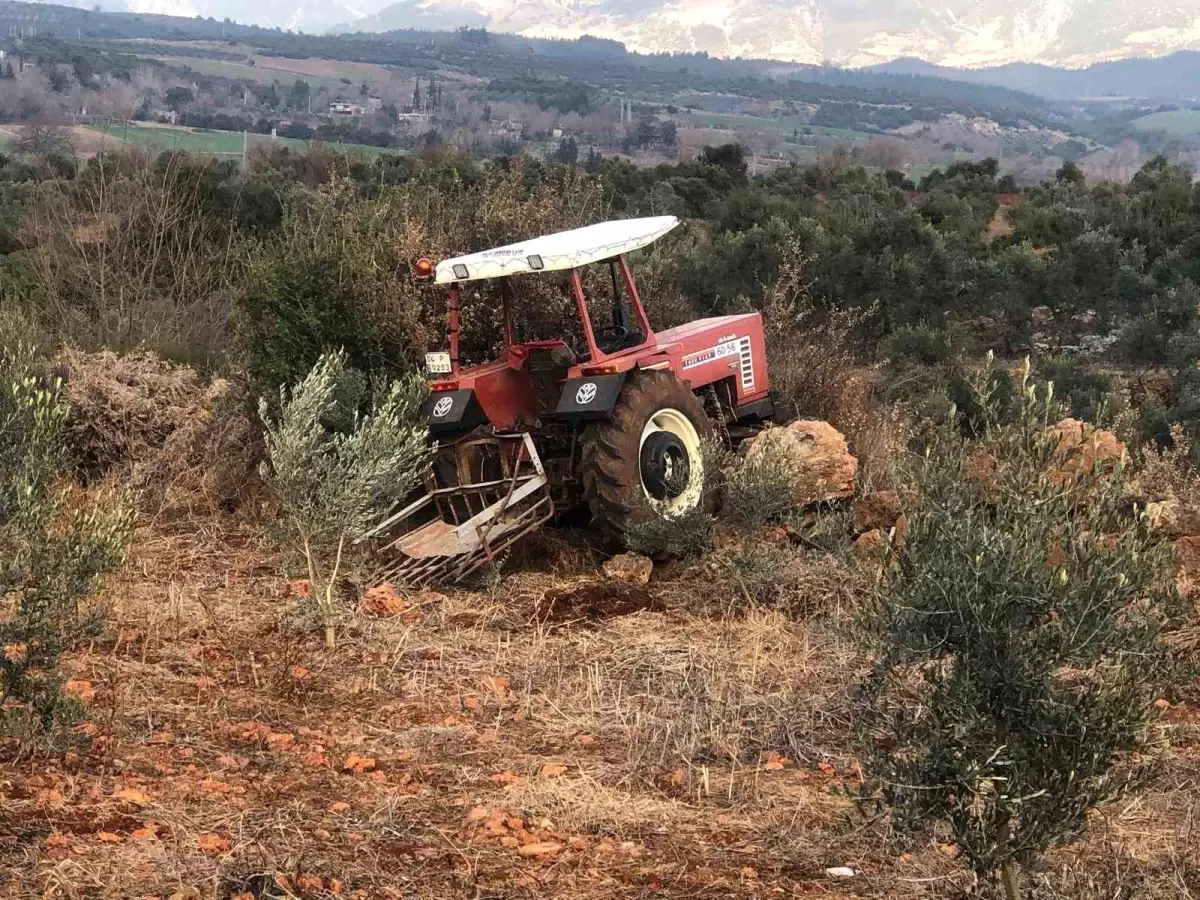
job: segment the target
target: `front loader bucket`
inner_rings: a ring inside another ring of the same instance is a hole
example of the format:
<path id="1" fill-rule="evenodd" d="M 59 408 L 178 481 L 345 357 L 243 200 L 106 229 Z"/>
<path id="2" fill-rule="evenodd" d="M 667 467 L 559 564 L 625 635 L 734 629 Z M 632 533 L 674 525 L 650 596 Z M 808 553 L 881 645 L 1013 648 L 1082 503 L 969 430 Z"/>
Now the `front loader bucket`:
<path id="1" fill-rule="evenodd" d="M 506 549 L 550 518 L 554 512 L 547 475 L 529 434 L 471 436 L 454 445 L 458 485 L 440 488 L 430 475 L 425 496 L 384 520 L 365 537 L 376 542 L 379 564 L 375 579 L 415 587 L 441 582 L 454 584 L 486 563 L 498 559 Z M 491 469 L 493 478 L 472 482 L 468 479 Z"/>

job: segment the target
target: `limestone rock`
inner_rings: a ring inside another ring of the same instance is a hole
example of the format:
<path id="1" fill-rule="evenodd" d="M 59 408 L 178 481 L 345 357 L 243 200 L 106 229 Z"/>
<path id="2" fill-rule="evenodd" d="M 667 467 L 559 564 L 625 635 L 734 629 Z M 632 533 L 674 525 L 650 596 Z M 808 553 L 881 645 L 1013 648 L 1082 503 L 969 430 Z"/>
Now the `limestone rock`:
<path id="1" fill-rule="evenodd" d="M 1048 472 L 1049 476 L 1057 482 L 1066 482 L 1088 477 L 1107 468 L 1122 464 L 1127 458 L 1125 445 L 1110 431 L 1095 428 L 1089 424 L 1068 417 L 1051 427 L 1051 434 L 1057 438 L 1056 454 L 1059 458 L 1059 463 Z"/>
<path id="2" fill-rule="evenodd" d="M 968 457 L 964 469 L 964 475 L 967 480 L 986 490 L 993 489 L 998 466 L 997 461 L 993 455 L 983 450 L 976 450 Z"/>
<path id="3" fill-rule="evenodd" d="M 1159 501 L 1153 501 L 1146 504 L 1145 509 L 1147 523 L 1152 530 L 1169 534 L 1176 532 L 1179 520 L 1179 504 L 1176 498 L 1172 497 Z"/>
<path id="4" fill-rule="evenodd" d="M 852 545 L 852 551 L 857 555 L 867 557 L 878 554 L 888 546 L 888 538 L 881 529 L 873 529 L 858 536 Z"/>
<path id="5" fill-rule="evenodd" d="M 864 494 L 855 501 L 853 509 L 853 525 L 856 533 L 861 533 L 875 529 L 890 529 L 901 516 L 900 498 L 896 491 L 887 490 Z"/>
<path id="6" fill-rule="evenodd" d="M 603 568 L 605 575 L 612 579 L 635 585 L 644 585 L 648 583 L 653 569 L 653 563 L 651 559 L 640 554 L 632 553 L 624 553 L 613 557 L 604 563 Z"/>
<path id="7" fill-rule="evenodd" d="M 844 436 L 825 421 L 801 420 L 784 427 L 767 429 L 752 439 L 746 452 L 746 460 L 776 461 L 790 476 L 796 506 L 806 506 L 821 502 L 848 498 L 854 495 L 858 465 L 857 459 L 849 452 Z"/>
<path id="8" fill-rule="evenodd" d="M 386 617 L 401 615 L 407 612 L 410 608 L 409 603 L 400 596 L 391 582 L 386 582 L 368 589 L 362 596 L 362 604 L 365 609 L 377 615 Z"/>
<path id="9" fill-rule="evenodd" d="M 1177 538 L 1187 535 L 1200 535 L 1200 510 L 1193 505 L 1183 503 L 1173 495 L 1161 500 L 1146 502 L 1145 507 L 1147 523 L 1152 530 L 1169 538 Z"/>

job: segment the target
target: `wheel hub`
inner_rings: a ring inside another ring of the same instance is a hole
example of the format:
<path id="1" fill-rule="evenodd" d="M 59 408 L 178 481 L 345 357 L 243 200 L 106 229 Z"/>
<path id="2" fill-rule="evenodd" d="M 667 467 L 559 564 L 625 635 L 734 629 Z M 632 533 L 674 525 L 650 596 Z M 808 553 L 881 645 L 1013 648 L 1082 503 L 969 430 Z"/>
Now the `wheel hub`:
<path id="1" fill-rule="evenodd" d="M 644 442 L 640 454 L 641 477 L 646 490 L 654 500 L 664 501 L 679 498 L 687 489 L 691 479 L 691 463 L 686 446 L 676 435 L 665 431 L 658 431 L 649 435 Z"/>

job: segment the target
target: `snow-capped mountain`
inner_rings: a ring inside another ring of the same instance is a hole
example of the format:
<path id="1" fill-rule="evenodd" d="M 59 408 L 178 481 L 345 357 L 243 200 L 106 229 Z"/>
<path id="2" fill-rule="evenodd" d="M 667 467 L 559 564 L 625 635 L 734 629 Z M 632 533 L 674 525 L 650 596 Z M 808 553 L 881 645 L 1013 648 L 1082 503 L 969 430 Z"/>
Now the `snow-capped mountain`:
<path id="1" fill-rule="evenodd" d="M 325 0 L 259 0 L 249 4 L 232 0 L 98 0 L 54 0 L 54 2 L 88 9 L 98 4 L 102 10 L 186 17 L 211 17 L 219 20 L 228 18 L 236 23 L 318 34 L 377 13 L 387 7 L 389 0 L 348 0 L 344 2 Z"/>
<path id="2" fill-rule="evenodd" d="M 435 29 L 471 26 L 535 37 L 575 38 L 585 34 L 623 41 L 629 49 L 642 52 L 678 51 L 858 67 L 911 57 L 949 67 L 980 67 L 1027 61 L 1074 68 L 1105 60 L 1164 55 L 1181 49 L 1200 49 L 1200 0 L 1159 3 L 1130 0 L 1012 0 L 1003 4 L 986 0 L 398 0 L 262 0 L 249 4 L 232 0 L 101 0 L 103 7 L 146 13 L 227 18 L 235 22 L 309 32 L 344 31 L 378 32 L 406 28 Z M 72 5 L 89 6 L 96 0 L 68 0 Z"/>
<path id="3" fill-rule="evenodd" d="M 1104 60 L 1165 54 L 1182 49 L 1200 48 L 1200 0 L 1179 0 L 1167 4 L 1141 3 L 1130 0 L 1014 0 L 1003 4 L 978 0 L 519 0 L 403 0 L 346 25 L 349 30 L 382 31 L 410 27 L 477 25 L 534 37 L 574 37 L 587 34 L 619 40 L 635 51 L 706 51 L 712 55 L 772 58 L 797 62 L 865 66 L 903 57 L 915 57 L 946 66 L 988 66 L 1024 60 L 1073 67 Z"/>

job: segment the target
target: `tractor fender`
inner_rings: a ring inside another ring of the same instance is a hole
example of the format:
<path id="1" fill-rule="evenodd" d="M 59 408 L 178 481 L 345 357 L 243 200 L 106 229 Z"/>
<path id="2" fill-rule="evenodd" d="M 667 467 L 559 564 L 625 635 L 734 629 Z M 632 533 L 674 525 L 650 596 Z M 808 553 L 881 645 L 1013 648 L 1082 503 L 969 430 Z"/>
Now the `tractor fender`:
<path id="1" fill-rule="evenodd" d="M 565 382 L 556 411 L 556 416 L 570 422 L 606 418 L 611 415 L 627 377 L 627 372 L 603 375 L 568 378 Z"/>
<path id="2" fill-rule="evenodd" d="M 421 415 L 425 420 L 430 431 L 435 434 L 470 429 L 487 421 L 487 417 L 471 389 L 432 392 L 421 405 Z"/>

